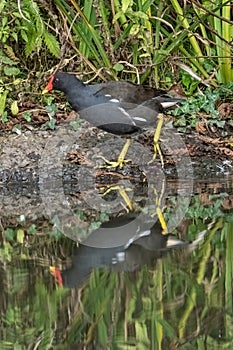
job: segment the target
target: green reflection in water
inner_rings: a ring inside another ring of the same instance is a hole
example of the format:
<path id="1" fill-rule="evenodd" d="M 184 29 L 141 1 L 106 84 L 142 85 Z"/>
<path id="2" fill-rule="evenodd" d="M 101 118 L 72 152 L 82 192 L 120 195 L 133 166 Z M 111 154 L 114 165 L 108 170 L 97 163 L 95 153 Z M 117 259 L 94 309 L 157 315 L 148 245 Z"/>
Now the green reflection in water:
<path id="1" fill-rule="evenodd" d="M 0 349 L 129 349 L 200 349 L 217 348 L 231 349 L 233 329 L 232 318 L 232 300 L 233 260 L 232 256 L 233 236 L 233 224 L 231 210 L 220 210 L 220 204 L 200 207 L 193 215 L 191 207 L 186 220 L 186 232 L 193 237 L 206 226 L 205 219 L 211 217 L 206 214 L 211 212 L 216 221 L 196 250 L 190 252 L 185 249 L 175 251 L 152 260 L 150 264 L 143 266 L 136 271 L 120 272 L 111 271 L 107 268 L 94 269 L 81 287 L 70 290 L 57 286 L 48 268 L 54 260 L 59 258 L 61 263 L 67 260 L 66 256 L 72 256 L 72 245 L 64 251 L 65 243 L 42 237 L 35 238 L 30 250 L 25 243 L 23 247 L 16 243 L 3 242 L 0 251 L 1 276 L 0 281 Z M 199 207 L 195 199 L 192 205 Z"/>

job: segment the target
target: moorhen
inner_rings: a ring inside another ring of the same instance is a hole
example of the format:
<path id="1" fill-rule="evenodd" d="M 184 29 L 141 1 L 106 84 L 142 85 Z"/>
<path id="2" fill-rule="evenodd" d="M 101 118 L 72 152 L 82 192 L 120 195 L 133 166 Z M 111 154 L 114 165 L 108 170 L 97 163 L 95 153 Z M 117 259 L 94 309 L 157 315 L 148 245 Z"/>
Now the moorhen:
<path id="1" fill-rule="evenodd" d="M 161 129 L 163 121 L 162 114 L 163 110 L 172 106 L 182 101 L 183 99 L 171 97 L 167 95 L 166 91 L 160 90 L 150 87 L 135 84 L 123 81 L 113 81 L 97 84 L 85 84 L 74 75 L 60 71 L 51 77 L 47 85 L 42 93 L 46 93 L 54 89 L 64 92 L 68 101 L 74 110 L 79 113 L 80 117 L 88 121 L 98 128 L 113 134 L 127 136 L 155 127 L 158 119 L 158 123 L 154 138 L 154 145 L 155 153 L 160 151 L 158 144 Z M 128 139 L 119 157 L 117 162 L 108 162 L 114 167 L 118 166 L 123 167 L 124 159 L 130 144 L 130 140 Z"/>
<path id="2" fill-rule="evenodd" d="M 121 217 L 116 218 L 108 222 L 102 224 L 101 227 L 91 233 L 89 237 L 83 240 L 75 250 L 72 260 L 72 267 L 66 270 L 60 271 L 60 269 L 54 266 L 50 267 L 51 272 L 59 285 L 71 288 L 78 286 L 80 287 L 90 274 L 94 268 L 106 267 L 116 271 L 133 271 L 138 269 L 145 264 L 149 264 L 171 249 L 181 249 L 189 246 L 189 242 L 178 239 L 175 235 L 169 234 L 163 235 L 161 226 L 159 222 L 153 223 L 149 217 L 147 222 L 146 218 L 134 217 L 134 214 L 131 213 Z"/>
<path id="3" fill-rule="evenodd" d="M 62 271 L 58 268 L 54 266 L 50 267 L 51 274 L 55 277 L 57 283 L 61 286 L 72 288 L 77 286 L 81 287 L 83 283 L 88 277 L 94 268 L 110 268 L 115 271 L 135 271 L 145 264 L 149 265 L 168 251 L 176 249 L 183 249 L 189 253 L 196 249 L 204 240 L 209 231 L 212 229 L 216 221 L 212 221 L 204 230 L 198 233 L 195 240 L 191 242 L 180 239 L 172 234 L 162 234 L 162 228 L 159 222 L 153 223 L 152 219 L 146 216 L 141 216 L 135 217 L 133 213 L 129 213 L 124 216 L 113 219 L 108 222 L 104 223 L 88 237 L 81 242 L 74 252 L 72 260 L 72 266 L 67 269 Z"/>

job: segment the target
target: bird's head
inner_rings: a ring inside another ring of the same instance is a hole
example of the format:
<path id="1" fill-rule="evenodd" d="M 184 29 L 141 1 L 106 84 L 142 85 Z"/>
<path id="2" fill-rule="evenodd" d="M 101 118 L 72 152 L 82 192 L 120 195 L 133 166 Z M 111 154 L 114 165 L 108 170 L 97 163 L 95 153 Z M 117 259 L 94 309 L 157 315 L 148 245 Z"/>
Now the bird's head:
<path id="1" fill-rule="evenodd" d="M 65 92 L 72 88 L 72 86 L 76 86 L 79 82 L 80 83 L 79 79 L 73 74 L 71 74 L 64 72 L 59 71 L 57 72 L 51 76 L 48 83 L 42 92 L 42 94 L 45 94 L 51 91 L 52 90 L 57 90 Z"/>

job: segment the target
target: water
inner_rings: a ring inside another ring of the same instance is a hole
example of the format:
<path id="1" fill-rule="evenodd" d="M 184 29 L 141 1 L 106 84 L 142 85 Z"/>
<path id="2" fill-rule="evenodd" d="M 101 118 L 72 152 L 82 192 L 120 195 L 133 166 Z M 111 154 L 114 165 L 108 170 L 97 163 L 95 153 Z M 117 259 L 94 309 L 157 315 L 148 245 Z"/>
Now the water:
<path id="1" fill-rule="evenodd" d="M 232 255 L 233 233 L 233 184 L 232 163 L 228 161 L 205 159 L 191 160 L 179 135 L 168 129 L 162 136 L 163 151 L 171 155 L 164 170 L 158 162 L 149 163 L 154 153 L 135 141 L 129 150 L 128 155 L 135 165 L 128 164 L 119 172 L 94 167 L 103 160 L 96 160 L 96 154 L 116 158 L 124 142 L 107 135 L 107 140 L 89 136 L 90 145 L 82 136 L 76 145 L 77 133 L 61 128 L 52 135 L 42 134 L 37 141 L 35 133 L 22 138 L 12 137 L 3 143 L 1 156 L 0 183 L 1 236 L 0 261 L 0 350 L 53 349 L 102 349 L 231 349 L 233 329 L 232 290 L 233 259 Z M 81 157 L 86 147 L 88 161 Z"/>
<path id="2" fill-rule="evenodd" d="M 148 167 L 142 178 L 137 174 L 123 174 L 121 186 L 130 200 L 136 203 L 130 215 L 124 197 L 116 188 L 97 200 L 100 186 L 88 192 L 90 181 L 86 176 L 85 190 L 75 193 L 64 180 L 63 193 L 59 190 L 57 181 L 53 186 L 43 186 L 43 196 L 39 196 L 36 190 L 16 192 L 12 186 L 10 194 L 4 192 L 3 201 L 9 212 L 2 215 L 1 226 L 2 230 L 0 256 L 1 265 L 0 300 L 1 319 L 0 338 L 0 349 L 179 349 L 231 349 L 233 328 L 232 289 L 233 260 L 232 256 L 233 234 L 232 203 L 232 175 L 206 180 L 195 178 L 190 189 L 190 179 L 177 182 L 172 176 L 167 179 L 165 187 L 162 172 Z M 175 236 L 167 236 L 162 233 L 164 223 Z M 45 202 L 47 215 L 38 215 Z M 134 195 L 127 189 L 130 184 L 134 186 Z M 153 182 L 146 177 L 154 171 Z M 77 247 L 76 240 L 81 240 L 82 244 Z M 153 213 L 162 214 L 159 220 Z M 105 183 L 102 177 L 96 183 Z"/>

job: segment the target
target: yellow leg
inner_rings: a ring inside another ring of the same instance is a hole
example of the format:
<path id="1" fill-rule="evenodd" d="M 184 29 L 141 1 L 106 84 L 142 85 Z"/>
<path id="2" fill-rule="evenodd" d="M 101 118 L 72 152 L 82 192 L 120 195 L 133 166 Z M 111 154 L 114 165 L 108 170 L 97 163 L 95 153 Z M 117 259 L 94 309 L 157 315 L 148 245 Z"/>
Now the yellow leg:
<path id="1" fill-rule="evenodd" d="M 152 160 L 148 163 L 154 162 L 152 161 L 156 158 L 157 152 L 158 152 L 161 162 L 162 168 L 164 168 L 164 162 L 162 154 L 160 147 L 158 143 L 162 128 L 163 124 L 163 115 L 161 112 L 157 117 L 158 121 L 154 136 L 154 154 Z"/>
<path id="2" fill-rule="evenodd" d="M 108 193 L 114 190 L 118 190 L 121 196 L 124 200 L 126 204 L 130 210 L 133 210 L 133 205 L 131 201 L 126 192 L 127 191 L 133 191 L 129 188 L 126 189 L 121 186 L 112 186 L 110 187 L 104 192 L 102 196 L 104 196 Z"/>
<path id="3" fill-rule="evenodd" d="M 160 197 L 159 198 L 158 193 L 156 189 L 157 188 L 154 188 L 154 192 L 156 197 L 155 205 L 156 203 L 156 213 L 157 215 L 162 228 L 162 234 L 167 234 L 168 231 L 167 228 L 166 222 L 164 218 L 162 209 L 161 208 L 161 200 L 164 193 L 164 181 L 163 184 Z"/>
<path id="4" fill-rule="evenodd" d="M 159 220 L 162 228 L 162 234 L 167 234 L 167 227 L 162 211 L 160 207 L 157 207 L 156 210 L 158 217 Z"/>
<path id="5" fill-rule="evenodd" d="M 126 163 L 130 161 L 129 159 L 127 160 L 126 161 L 125 157 L 128 151 L 130 144 L 130 139 L 127 139 L 127 140 L 119 156 L 117 161 L 110 161 L 106 159 L 106 158 L 102 156 L 98 156 L 98 158 L 100 158 L 104 160 L 108 165 L 106 166 L 101 166 L 101 168 L 115 168 L 119 167 L 120 169 L 123 168 L 124 163 Z"/>

